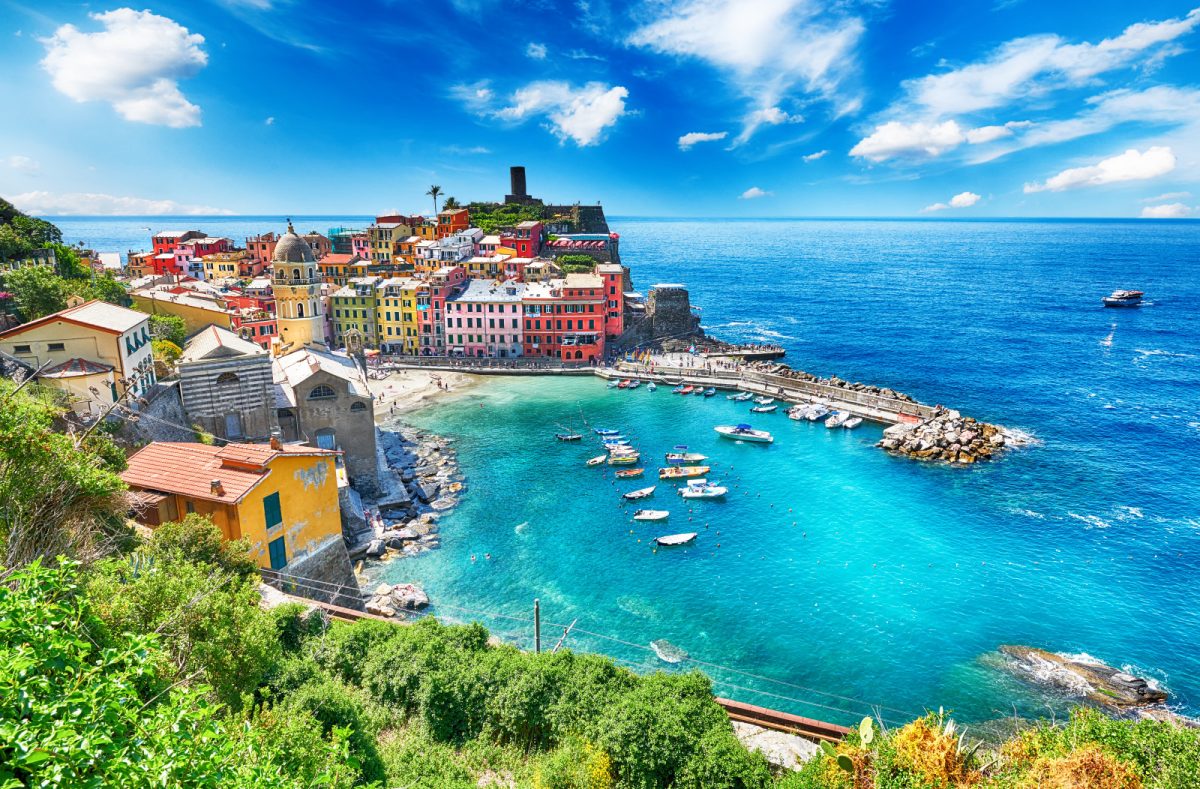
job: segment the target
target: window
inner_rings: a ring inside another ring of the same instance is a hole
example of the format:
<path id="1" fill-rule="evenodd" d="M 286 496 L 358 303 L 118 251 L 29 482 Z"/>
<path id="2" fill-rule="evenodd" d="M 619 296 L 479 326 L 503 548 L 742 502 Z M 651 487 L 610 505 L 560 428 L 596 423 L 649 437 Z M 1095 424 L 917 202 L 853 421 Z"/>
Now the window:
<path id="1" fill-rule="evenodd" d="M 264 513 L 266 528 L 269 529 L 276 527 L 282 524 L 281 506 L 279 493 L 275 492 L 263 498 Z"/>
<path id="2" fill-rule="evenodd" d="M 279 570 L 285 567 L 287 562 L 285 538 L 281 536 L 268 544 L 269 552 L 270 566 L 272 570 Z"/>
<path id="3" fill-rule="evenodd" d="M 57 351 L 63 351 L 65 347 L 63 343 L 48 343 L 48 351 L 52 352 Z"/>
<path id="4" fill-rule="evenodd" d="M 352 404 L 350 410 L 353 412 L 360 412 L 366 410 L 366 404 L 361 402 L 357 402 Z"/>
<path id="5" fill-rule="evenodd" d="M 336 399 L 337 395 L 335 391 L 328 385 L 322 384 L 313 388 L 310 392 L 307 399 L 311 400 L 330 399 Z"/>
<path id="6" fill-rule="evenodd" d="M 239 380 L 237 375 L 231 372 L 227 372 L 219 375 L 216 380 L 217 385 L 237 384 Z"/>
<path id="7" fill-rule="evenodd" d="M 192 514 L 196 512 L 195 502 L 188 500 L 185 504 L 186 511 L 188 514 Z"/>
<path id="8" fill-rule="evenodd" d="M 15 345 L 14 348 L 14 353 L 19 354 L 27 354 L 31 353 L 31 345 Z"/>

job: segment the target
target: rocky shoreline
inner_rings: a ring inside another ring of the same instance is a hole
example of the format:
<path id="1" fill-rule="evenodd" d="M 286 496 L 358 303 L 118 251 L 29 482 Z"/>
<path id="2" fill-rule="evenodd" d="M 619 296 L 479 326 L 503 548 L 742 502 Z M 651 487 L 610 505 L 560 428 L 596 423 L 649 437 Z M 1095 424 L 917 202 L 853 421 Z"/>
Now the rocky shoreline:
<path id="1" fill-rule="evenodd" d="M 980 422 L 970 417 L 962 417 L 958 412 L 942 409 L 929 419 L 915 424 L 898 424 L 885 429 L 883 438 L 875 445 L 894 454 L 920 460 L 945 462 L 966 465 L 990 459 L 1007 448 L 1018 446 L 1028 441 L 995 425 Z"/>
<path id="2" fill-rule="evenodd" d="M 349 552 L 352 560 L 363 562 L 357 569 L 366 589 L 371 579 L 383 565 L 397 559 L 415 556 L 441 547 L 440 518 L 455 508 L 466 488 L 466 482 L 458 463 L 452 439 L 410 426 L 400 425 L 391 430 L 380 430 L 381 483 L 382 494 L 376 499 L 365 501 L 368 528 Z M 368 613 L 386 616 L 399 616 L 428 607 L 430 598 L 414 584 L 378 584 L 364 606 Z"/>

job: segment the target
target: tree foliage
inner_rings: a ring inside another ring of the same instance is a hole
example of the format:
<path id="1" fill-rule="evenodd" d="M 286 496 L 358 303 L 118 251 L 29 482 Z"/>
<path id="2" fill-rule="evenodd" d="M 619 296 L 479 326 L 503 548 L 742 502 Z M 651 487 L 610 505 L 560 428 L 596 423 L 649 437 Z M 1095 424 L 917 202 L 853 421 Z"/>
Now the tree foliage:
<path id="1" fill-rule="evenodd" d="M 556 257 L 556 262 L 562 269 L 564 273 L 591 273 L 597 264 L 597 260 L 591 256 L 586 254 L 567 254 Z"/>
<path id="2" fill-rule="evenodd" d="M 474 202 L 468 205 L 470 220 L 472 226 L 479 228 L 488 234 L 493 234 L 503 228 L 513 227 L 523 221 L 541 221 L 543 217 L 543 208 L 541 204 L 526 205 L 519 204 L 486 203 Z"/>
<path id="3" fill-rule="evenodd" d="M 13 294 L 15 304 L 20 314 L 27 322 L 61 310 L 65 308 L 67 298 L 71 293 L 66 281 L 47 266 L 34 265 L 20 268 L 4 273 L 3 278 L 4 288 Z"/>
<path id="4" fill-rule="evenodd" d="M 185 321 L 181 317 L 173 315 L 151 315 L 149 319 L 149 326 L 152 337 L 169 341 L 178 346 L 183 346 L 187 338 L 187 330 Z"/>

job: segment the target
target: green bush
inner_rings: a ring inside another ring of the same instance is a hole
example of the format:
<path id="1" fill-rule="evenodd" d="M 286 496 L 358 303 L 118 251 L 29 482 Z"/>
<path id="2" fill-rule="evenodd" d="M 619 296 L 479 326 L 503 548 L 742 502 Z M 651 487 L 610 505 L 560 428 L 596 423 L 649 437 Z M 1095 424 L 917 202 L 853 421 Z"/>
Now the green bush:
<path id="1" fill-rule="evenodd" d="M 249 555 L 249 543 L 245 540 L 226 540 L 218 527 L 206 516 L 193 513 L 186 515 L 183 520 L 165 523 L 156 528 L 145 546 L 144 553 L 155 560 L 168 563 L 179 562 L 192 562 L 228 572 L 240 578 L 257 577 L 257 564 Z"/>
<path id="2" fill-rule="evenodd" d="M 691 756 L 681 769 L 675 785 L 683 789 L 756 789 L 769 786 L 772 782 L 770 767 L 765 757 L 758 753 L 749 751 L 740 743 L 734 734 L 723 727 L 712 727 L 700 738 Z"/>
<path id="3" fill-rule="evenodd" d="M 300 686 L 282 701 L 282 708 L 290 712 L 301 711 L 308 714 L 321 725 L 324 736 L 328 737 L 338 730 L 345 730 L 349 752 L 356 760 L 365 779 L 370 781 L 381 780 L 386 776 L 376 739 L 379 730 L 372 722 L 368 713 L 366 700 L 360 692 L 332 678 L 327 678 Z"/>

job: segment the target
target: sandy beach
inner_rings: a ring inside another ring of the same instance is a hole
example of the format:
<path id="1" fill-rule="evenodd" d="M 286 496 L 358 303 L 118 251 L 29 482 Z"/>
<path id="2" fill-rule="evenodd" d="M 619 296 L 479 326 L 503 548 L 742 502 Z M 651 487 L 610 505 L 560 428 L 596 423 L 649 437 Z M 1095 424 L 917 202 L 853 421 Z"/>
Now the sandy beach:
<path id="1" fill-rule="evenodd" d="M 375 408 L 376 422 L 382 422 L 398 413 L 416 409 L 439 399 L 458 394 L 479 382 L 479 376 L 464 373 L 408 369 L 391 373 L 386 378 L 368 381 L 369 387 L 376 399 Z"/>

